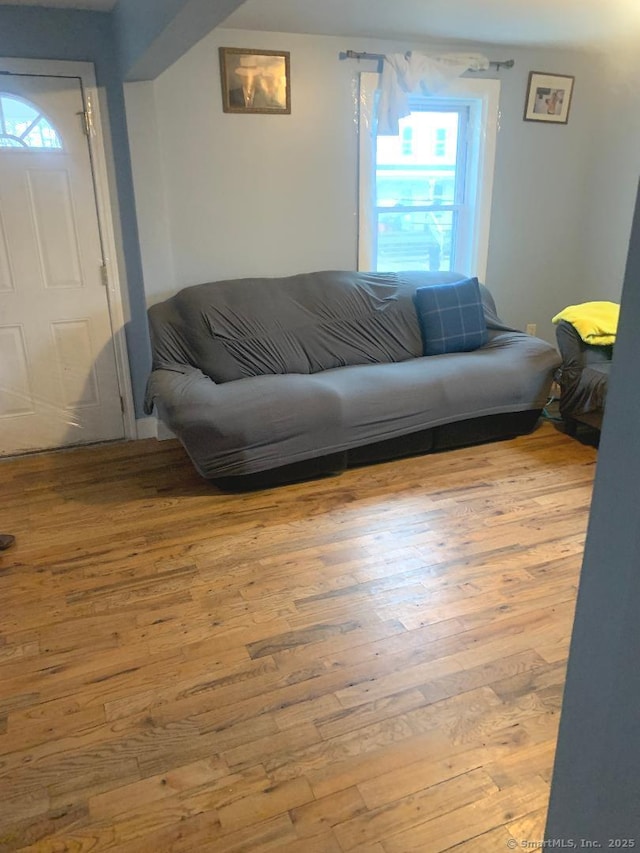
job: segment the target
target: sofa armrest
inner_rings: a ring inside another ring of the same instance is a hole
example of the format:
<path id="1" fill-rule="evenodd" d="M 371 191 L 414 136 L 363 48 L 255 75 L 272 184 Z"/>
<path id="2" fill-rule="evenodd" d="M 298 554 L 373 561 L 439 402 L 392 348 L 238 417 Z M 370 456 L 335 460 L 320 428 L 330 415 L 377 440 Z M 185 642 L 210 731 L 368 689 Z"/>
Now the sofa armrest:
<path id="1" fill-rule="evenodd" d="M 145 395 L 144 408 L 146 414 L 152 414 L 154 405 L 159 415 L 166 425 L 172 428 L 170 421 L 174 423 L 180 419 L 180 412 L 184 405 L 202 404 L 209 405 L 215 403 L 217 384 L 199 369 L 191 366 L 179 364 L 153 369 L 148 381 Z"/>
<path id="2" fill-rule="evenodd" d="M 319 455 L 318 449 L 326 446 L 331 453 L 343 441 L 342 402 L 339 394 L 322 380 L 322 374 L 311 376 L 304 374 L 270 375 L 251 377 L 217 384 L 199 369 L 180 365 L 180 370 L 157 369 L 153 371 L 148 384 L 148 399 L 155 406 L 161 420 L 182 443 L 199 473 L 206 478 L 251 473 Z"/>
<path id="3" fill-rule="evenodd" d="M 610 345 L 593 345 L 584 342 L 573 325 L 563 320 L 556 325 L 556 338 L 562 358 L 563 370 L 572 371 L 580 371 L 588 365 L 607 363 L 611 361 L 614 347 Z"/>

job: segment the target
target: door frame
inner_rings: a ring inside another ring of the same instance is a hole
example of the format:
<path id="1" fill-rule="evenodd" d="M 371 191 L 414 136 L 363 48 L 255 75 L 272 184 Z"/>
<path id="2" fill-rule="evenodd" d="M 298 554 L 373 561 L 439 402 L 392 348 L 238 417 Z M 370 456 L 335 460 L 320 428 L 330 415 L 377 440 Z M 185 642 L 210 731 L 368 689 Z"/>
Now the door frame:
<path id="1" fill-rule="evenodd" d="M 109 188 L 109 174 L 102 121 L 100 111 L 100 94 L 96 82 L 94 65 L 89 62 L 0 58 L 0 78 L 3 72 L 54 77 L 71 77 L 79 79 L 84 106 L 91 114 L 91 129 L 87 136 L 91 159 L 98 223 L 104 253 L 105 275 L 105 287 L 113 341 L 117 375 L 122 403 L 125 439 L 131 440 L 137 438 L 135 411 L 125 332 L 125 322 L 123 284 L 119 274 L 115 224 L 118 216 Z M 109 164 L 113 173 L 113 164 L 110 159 Z"/>

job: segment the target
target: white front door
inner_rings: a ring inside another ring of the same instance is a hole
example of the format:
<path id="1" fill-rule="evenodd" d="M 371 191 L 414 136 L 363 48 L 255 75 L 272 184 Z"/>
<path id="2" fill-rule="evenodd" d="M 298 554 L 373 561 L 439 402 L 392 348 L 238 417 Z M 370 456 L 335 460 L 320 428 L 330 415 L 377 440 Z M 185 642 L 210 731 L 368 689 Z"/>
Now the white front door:
<path id="1" fill-rule="evenodd" d="M 122 438 L 125 431 L 106 288 L 102 274 L 103 255 L 88 141 L 82 125 L 84 106 L 80 78 L 15 74 L 0 77 L 0 455 Z"/>

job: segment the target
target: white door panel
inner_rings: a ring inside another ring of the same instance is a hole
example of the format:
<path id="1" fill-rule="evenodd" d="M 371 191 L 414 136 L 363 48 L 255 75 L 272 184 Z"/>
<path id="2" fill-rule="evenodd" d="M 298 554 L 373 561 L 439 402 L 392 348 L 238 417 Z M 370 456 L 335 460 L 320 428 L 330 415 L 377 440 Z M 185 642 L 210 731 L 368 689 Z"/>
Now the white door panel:
<path id="1" fill-rule="evenodd" d="M 0 95 L 14 96 L 43 115 L 60 139 L 62 148 L 23 147 L 22 142 L 41 138 L 27 125 L 5 120 L 9 107 L 3 113 L 5 146 L 0 148 L 0 455 L 120 438 L 125 434 L 106 288 L 100 275 L 103 258 L 88 144 L 82 125 L 83 100 L 79 78 L 13 75 L 0 78 Z"/>

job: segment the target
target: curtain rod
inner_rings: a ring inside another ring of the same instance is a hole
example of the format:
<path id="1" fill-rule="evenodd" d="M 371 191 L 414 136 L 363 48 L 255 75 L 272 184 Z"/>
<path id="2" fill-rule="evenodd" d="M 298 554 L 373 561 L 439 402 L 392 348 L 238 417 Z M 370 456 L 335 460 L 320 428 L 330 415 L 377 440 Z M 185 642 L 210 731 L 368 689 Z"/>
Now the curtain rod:
<path id="1" fill-rule="evenodd" d="M 369 60 L 374 60 L 380 63 L 384 60 L 385 55 L 383 54 L 364 52 L 360 52 L 352 50 L 348 50 L 339 53 L 339 59 L 342 60 L 348 59 Z M 498 71 L 502 68 L 512 68 L 516 62 L 512 59 L 501 61 L 490 61 L 488 65 L 495 67 Z"/>

